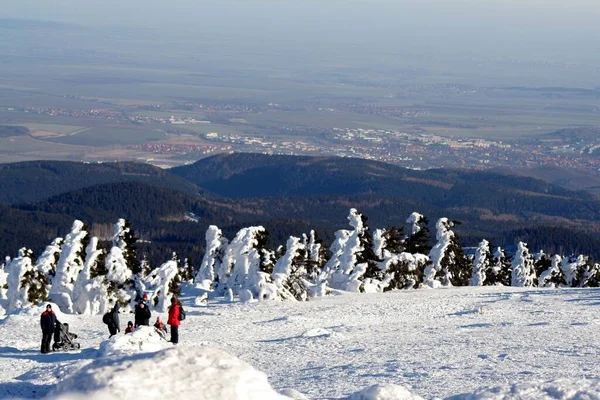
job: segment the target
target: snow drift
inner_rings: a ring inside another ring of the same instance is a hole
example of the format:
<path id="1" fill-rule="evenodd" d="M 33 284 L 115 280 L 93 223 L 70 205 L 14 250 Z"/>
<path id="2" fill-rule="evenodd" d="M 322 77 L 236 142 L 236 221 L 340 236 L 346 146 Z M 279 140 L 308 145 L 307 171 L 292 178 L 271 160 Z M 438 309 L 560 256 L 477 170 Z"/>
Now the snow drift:
<path id="1" fill-rule="evenodd" d="M 119 399 L 124 397 L 163 400 L 168 398 L 181 399 L 188 398 L 212 400 L 290 400 L 272 389 L 265 374 L 256 370 L 248 364 L 221 350 L 204 347 L 192 347 L 176 346 L 153 353 L 141 353 L 115 357 L 104 357 L 93 362 L 60 383 L 49 395 L 55 397 L 62 395 L 90 395 L 96 398 L 110 398 Z"/>

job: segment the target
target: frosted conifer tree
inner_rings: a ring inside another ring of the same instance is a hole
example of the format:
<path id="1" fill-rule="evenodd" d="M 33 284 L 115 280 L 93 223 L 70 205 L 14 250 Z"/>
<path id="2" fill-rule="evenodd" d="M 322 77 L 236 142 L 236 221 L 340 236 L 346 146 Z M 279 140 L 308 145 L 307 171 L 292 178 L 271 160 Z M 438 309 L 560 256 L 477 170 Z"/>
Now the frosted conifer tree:
<path id="1" fill-rule="evenodd" d="M 36 262 L 36 269 L 46 276 L 48 281 L 48 284 L 51 285 L 53 279 L 56 274 L 56 268 L 60 257 L 63 240 L 61 237 L 54 239 L 52 243 L 46 247 L 43 253 L 38 258 Z"/>
<path id="2" fill-rule="evenodd" d="M 583 264 L 585 265 L 580 265 L 577 270 L 576 274 L 572 282 L 572 286 L 577 287 L 600 287 L 600 264 L 596 263 L 592 264 L 588 263 Z"/>
<path id="3" fill-rule="evenodd" d="M 552 265 L 552 258 L 542 250 L 541 250 L 533 255 L 534 263 L 534 274 L 535 272 L 534 286 L 539 286 L 538 277 L 544 272 L 550 269 Z"/>
<path id="4" fill-rule="evenodd" d="M 20 248 L 18 257 L 13 258 L 6 266 L 6 270 L 8 273 L 7 282 L 8 286 L 7 293 L 7 312 L 11 313 L 30 304 L 28 297 L 31 283 L 31 274 L 34 270 L 34 265 L 33 267 L 31 257 L 32 251 L 25 248 Z"/>
<path id="5" fill-rule="evenodd" d="M 430 235 L 428 227 L 428 221 L 426 217 L 414 211 L 408 218 L 406 222 L 411 225 L 411 232 L 405 241 L 405 251 L 412 254 L 420 253 L 423 254 L 428 254 L 431 248 L 430 244 Z"/>
<path id="6" fill-rule="evenodd" d="M 139 295 L 135 290 L 134 274 L 140 271 L 140 267 L 132 259 L 132 255 L 136 254 L 131 248 L 133 237 L 130 226 L 124 219 L 119 219 L 114 226 L 114 232 L 112 240 L 112 246 L 106 257 L 105 267 L 107 272 L 105 278 L 107 282 L 107 289 L 109 300 L 118 302 L 123 307 L 127 307 L 131 301 Z"/>
<path id="7" fill-rule="evenodd" d="M 205 235 L 206 243 L 206 251 L 198 272 L 195 277 L 195 282 L 201 287 L 207 290 L 212 289 L 217 280 L 217 276 L 215 272 L 220 270 L 228 243 L 227 239 L 223 237 L 222 232 L 217 226 L 211 225 L 207 230 Z M 226 276 L 229 272 L 222 271 Z"/>
<path id="8" fill-rule="evenodd" d="M 475 257 L 473 263 L 473 267 L 472 274 L 470 282 L 472 286 L 484 286 L 486 279 L 486 273 L 490 267 L 490 263 L 491 255 L 489 242 L 485 239 L 480 242 L 475 254 Z"/>
<path id="9" fill-rule="evenodd" d="M 429 259 L 426 255 L 418 253 L 412 254 L 408 252 L 403 252 L 399 254 L 393 254 L 382 262 L 382 267 L 386 272 L 387 277 L 384 281 L 382 290 L 387 291 L 395 289 L 408 289 L 417 288 L 423 283 L 425 267 L 429 264 Z"/>
<path id="10" fill-rule="evenodd" d="M 137 253 L 136 244 L 138 239 L 135 235 L 130 222 L 124 219 L 119 219 L 115 225 L 114 230 L 114 234 L 112 239 L 113 243 L 113 247 L 117 247 L 120 248 L 124 259 L 127 266 L 132 272 L 135 275 L 139 273 L 141 269 L 141 265 L 137 257 Z"/>
<path id="11" fill-rule="evenodd" d="M 105 279 L 107 272 L 105 264 L 106 253 L 104 249 L 98 247 L 98 238 L 92 237 L 86 249 L 86 258 L 84 266 L 75 283 L 73 291 L 73 309 L 75 313 L 91 315 L 102 314 L 108 311 L 110 307 L 108 289 L 110 282 Z"/>
<path id="12" fill-rule="evenodd" d="M 218 295 L 224 295 L 228 289 L 232 289 L 234 294 L 238 296 L 242 289 L 246 289 L 248 278 L 250 271 L 261 271 L 262 248 L 264 248 L 268 238 L 266 230 L 261 226 L 257 227 L 250 227 L 241 229 L 236 236 L 228 246 L 223 257 L 223 261 L 216 272 L 217 280 L 216 291 Z"/>
<path id="13" fill-rule="evenodd" d="M 172 259 L 163 264 L 157 269 L 155 277 L 151 282 L 151 285 L 155 288 L 151 296 L 152 303 L 156 311 L 163 313 L 167 312 L 170 304 L 170 300 L 173 295 L 180 295 L 179 283 L 181 282 L 179 275 L 179 264 L 176 253 L 173 253 Z"/>
<path id="14" fill-rule="evenodd" d="M 566 283 L 564 274 L 561 269 L 561 265 L 562 259 L 559 255 L 554 255 L 551 259 L 550 266 L 539 274 L 538 287 L 557 287 L 564 286 Z"/>
<path id="15" fill-rule="evenodd" d="M 572 287 L 576 286 L 581 287 L 586 286 L 577 278 L 585 276 L 588 264 L 587 257 L 582 255 L 576 256 L 572 255 L 568 257 L 564 257 L 561 262 L 560 268 L 564 276 L 566 286 Z"/>
<path id="16" fill-rule="evenodd" d="M 6 263 L 2 263 L 4 264 L 0 264 L 0 316 L 5 314 L 8 307 L 7 300 L 7 295 L 8 283 L 7 285 L 8 274 L 5 269 Z"/>
<path id="17" fill-rule="evenodd" d="M 51 289 L 49 294 L 50 300 L 57 304 L 60 310 L 66 313 L 73 313 L 72 295 L 74 284 L 78 276 L 84 265 L 85 251 L 88 233 L 83 222 L 76 220 L 73 224 L 71 231 L 65 238 L 62 245 L 59 259 L 56 268 L 56 273 L 52 283 Z"/>
<path id="18" fill-rule="evenodd" d="M 518 287 L 533 287 L 536 279 L 534 267 L 534 260 L 529 251 L 525 242 L 519 242 L 516 253 L 513 259 L 512 264 L 511 285 Z"/>
<path id="19" fill-rule="evenodd" d="M 328 250 L 326 244 L 320 239 L 315 231 L 311 230 L 308 238 L 307 239 L 306 249 L 307 253 L 307 264 L 306 266 L 308 279 L 312 282 L 315 283 L 323 268 L 327 261 L 327 252 Z"/>
<path id="20" fill-rule="evenodd" d="M 371 285 L 380 271 L 373 249 L 372 243 L 372 239 L 366 224 L 366 218 L 359 212 L 355 209 L 351 209 L 348 218 L 350 225 L 354 229 L 350 231 L 343 230 L 336 232 L 336 240 L 332 246 L 333 255 L 325 266 L 325 271 L 328 276 L 328 280 L 331 287 L 354 292 L 365 291 L 365 279 L 369 279 L 367 283 L 369 287 L 375 287 Z"/>
<path id="21" fill-rule="evenodd" d="M 437 233 L 436 234 L 437 243 L 431 250 L 429 256 L 431 263 L 425 270 L 425 282 L 430 286 L 435 287 L 439 285 L 448 286 L 464 286 L 468 285 L 468 281 L 471 274 L 471 269 L 467 259 L 464 255 L 458 238 L 451 228 L 458 223 L 455 221 L 451 221 L 446 218 L 440 218 L 436 224 Z"/>
<path id="22" fill-rule="evenodd" d="M 279 291 L 279 295 L 284 299 L 293 299 L 301 301 L 307 300 L 309 295 L 309 284 L 306 279 L 306 246 L 299 238 L 291 236 L 287 241 L 285 254 L 277 261 L 272 274 L 272 279 Z"/>
<path id="23" fill-rule="evenodd" d="M 497 285 L 510 286 L 511 282 L 512 265 L 510 259 L 506 255 L 504 251 L 501 247 L 497 247 L 494 253 L 491 265 L 489 271 L 486 275 L 485 285 Z"/>

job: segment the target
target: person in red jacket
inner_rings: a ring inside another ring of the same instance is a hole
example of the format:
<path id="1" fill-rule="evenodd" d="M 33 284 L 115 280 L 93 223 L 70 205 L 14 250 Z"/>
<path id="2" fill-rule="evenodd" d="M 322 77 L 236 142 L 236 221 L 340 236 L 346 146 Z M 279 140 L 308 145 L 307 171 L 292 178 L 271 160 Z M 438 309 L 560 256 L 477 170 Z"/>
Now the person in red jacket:
<path id="1" fill-rule="evenodd" d="M 171 306 L 169 307 L 167 324 L 171 326 L 171 338 L 170 342 L 177 345 L 179 337 L 178 330 L 181 323 L 180 318 L 179 320 L 180 314 L 180 307 L 181 305 L 176 296 L 171 297 Z"/>

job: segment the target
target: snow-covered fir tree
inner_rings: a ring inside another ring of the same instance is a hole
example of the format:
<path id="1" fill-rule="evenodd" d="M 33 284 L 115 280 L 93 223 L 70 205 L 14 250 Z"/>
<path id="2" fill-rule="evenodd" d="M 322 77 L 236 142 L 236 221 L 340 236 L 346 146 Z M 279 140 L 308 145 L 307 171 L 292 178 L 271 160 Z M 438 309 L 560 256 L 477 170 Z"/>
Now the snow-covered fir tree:
<path id="1" fill-rule="evenodd" d="M 7 285 L 8 274 L 5 268 L 8 261 L 9 263 L 9 258 L 7 258 L 7 262 L 0 264 L 0 316 L 5 314 L 8 307 L 7 300 L 7 295 L 8 283 Z"/>
<path id="2" fill-rule="evenodd" d="M 386 257 L 382 263 L 382 267 L 386 272 L 386 278 L 382 284 L 383 290 L 387 291 L 395 289 L 410 289 L 417 288 L 423 283 L 425 267 L 429 262 L 429 257 L 423 254 L 418 253 L 412 254 L 408 252 L 403 252 L 399 254 L 391 254 L 390 257 Z"/>
<path id="3" fill-rule="evenodd" d="M 52 283 L 52 281 L 56 274 L 56 268 L 60 257 L 61 251 L 61 247 L 64 239 L 59 237 L 53 240 L 51 244 L 47 246 L 40 256 L 38 258 L 35 265 L 37 270 L 47 277 L 48 283 L 50 286 Z"/>
<path id="4" fill-rule="evenodd" d="M 491 255 L 490 246 L 488 241 L 484 239 L 479 244 L 476 250 L 475 255 L 470 283 L 473 286 L 482 286 L 486 283 L 487 273 L 489 271 L 491 262 Z"/>
<path id="5" fill-rule="evenodd" d="M 428 225 L 428 220 L 424 215 L 414 212 L 407 218 L 406 222 L 411 225 L 411 232 L 405 241 L 405 251 L 412 254 L 422 253 L 423 254 L 427 254 L 431 251 L 430 240 L 430 235 Z"/>
<path id="6" fill-rule="evenodd" d="M 561 269 L 561 265 L 562 259 L 559 255 L 555 255 L 550 258 L 550 265 L 544 270 L 539 274 L 538 287 L 560 287 L 566 285 L 565 276 Z"/>
<path id="7" fill-rule="evenodd" d="M 471 273 L 471 269 L 468 261 L 464 255 L 459 239 L 451 228 L 456 225 L 456 221 L 451 221 L 446 218 L 440 218 L 436 224 L 437 233 L 436 234 L 437 243 L 431 250 L 429 256 L 431 263 L 425 270 L 425 281 L 429 286 L 434 287 L 439 285 L 448 286 L 467 286 Z"/>
<path id="8" fill-rule="evenodd" d="M 565 286 L 574 287 L 572 286 L 583 287 L 587 285 L 583 283 L 579 279 L 587 275 L 586 272 L 588 269 L 588 259 L 583 255 L 576 256 L 572 255 L 567 257 L 562 258 L 560 268 L 564 276 Z"/>
<path id="9" fill-rule="evenodd" d="M 536 278 L 535 273 L 533 256 L 530 253 L 526 243 L 522 242 L 519 242 L 512 263 L 511 285 L 518 287 L 531 287 L 535 285 Z"/>
<path id="10" fill-rule="evenodd" d="M 316 283 L 318 277 L 327 261 L 327 254 L 328 250 L 327 246 L 314 230 L 311 230 L 309 236 L 305 239 L 307 255 L 307 262 L 306 267 L 307 277 L 311 282 Z"/>
<path id="11" fill-rule="evenodd" d="M 352 231 L 342 230 L 336 232 L 336 240 L 332 246 L 332 256 L 324 268 L 328 278 L 329 285 L 334 288 L 353 292 L 372 291 L 377 286 L 377 282 L 381 272 L 378 261 L 374 253 L 371 236 L 364 216 L 355 209 L 351 209 L 348 218 Z"/>
<path id="12" fill-rule="evenodd" d="M 194 269 L 193 265 L 190 261 L 188 257 L 184 258 L 182 263 L 180 263 L 180 269 L 179 274 L 181 278 L 182 282 L 189 282 L 193 281 L 194 275 Z"/>
<path id="13" fill-rule="evenodd" d="M 306 245 L 301 239 L 291 236 L 287 241 L 285 254 L 277 261 L 272 274 L 272 280 L 278 290 L 279 296 L 283 299 L 293 299 L 303 301 L 308 300 L 310 283 L 306 279 L 307 274 L 306 267 L 307 262 L 306 253 Z"/>
<path id="14" fill-rule="evenodd" d="M 109 300 L 118 302 L 121 307 L 128 307 L 131 301 L 139 296 L 135 289 L 134 275 L 140 271 L 139 265 L 132 261 L 132 254 L 136 254 L 132 249 L 132 241 L 133 234 L 129 225 L 124 219 L 119 219 L 114 226 L 114 232 L 112 240 L 112 246 L 106 257 L 105 265 L 107 271 L 105 278 L 107 282 L 107 289 Z"/>
<path id="15" fill-rule="evenodd" d="M 227 247 L 221 264 L 216 272 L 216 293 L 223 296 L 230 288 L 236 296 L 238 295 L 249 286 L 254 286 L 257 272 L 263 271 L 262 265 L 263 255 L 262 250 L 266 248 L 266 244 L 268 240 L 268 234 L 264 227 L 259 226 L 255 227 L 242 228 Z M 252 287 L 257 290 L 253 293 L 254 296 L 258 295 L 258 288 Z M 251 280 L 247 279 L 251 273 L 253 275 Z"/>
<path id="16" fill-rule="evenodd" d="M 534 282 L 534 286 L 539 286 L 538 277 L 544 272 L 551 268 L 552 264 L 552 257 L 544 252 L 545 251 L 541 250 L 533 254 L 534 264 L 534 273 L 535 277 Z"/>
<path id="17" fill-rule="evenodd" d="M 221 267 L 229 241 L 223 236 L 222 232 L 217 226 L 211 225 L 207 230 L 205 235 L 206 245 L 206 251 L 198 272 L 195 277 L 195 283 L 206 290 L 212 290 L 214 284 L 219 282 L 219 278 L 216 272 L 220 271 L 226 275 L 230 272 L 228 271 L 224 271 Z M 226 279 L 226 276 L 222 278 Z"/>
<path id="18" fill-rule="evenodd" d="M 497 285 L 510 286 L 511 282 L 512 266 L 510 258 L 509 258 L 501 247 L 497 247 L 494 252 L 489 271 L 486 275 L 485 285 L 488 285 L 492 286 Z"/>
<path id="19" fill-rule="evenodd" d="M 153 279 L 150 281 L 150 285 L 153 287 L 153 291 L 150 297 L 155 310 L 161 313 L 167 312 L 170 304 L 170 300 L 173 295 L 180 295 L 180 285 L 181 280 L 179 276 L 179 261 L 176 253 L 173 252 L 172 259 L 163 264 L 157 269 Z"/>
<path id="20" fill-rule="evenodd" d="M 31 258 L 32 253 L 30 249 L 21 248 L 17 257 L 11 259 L 6 266 L 6 270 L 8 273 L 7 283 L 8 287 L 7 292 L 7 312 L 10 313 L 29 305 L 29 291 L 31 283 L 31 274 L 34 270 Z"/>
<path id="21" fill-rule="evenodd" d="M 138 239 L 135 235 L 130 222 L 125 219 L 119 219 L 115 225 L 113 239 L 112 237 L 113 247 L 118 247 L 120 248 L 127 267 L 131 270 L 134 275 L 139 273 L 141 269 L 141 265 L 137 255 L 137 243 Z"/>
<path id="22" fill-rule="evenodd" d="M 78 276 L 73 289 L 73 309 L 76 313 L 89 315 L 102 314 L 108 311 L 111 306 L 110 301 L 114 300 L 109 296 L 108 289 L 111 283 L 105 279 L 108 272 L 105 262 L 106 256 L 106 251 L 102 248 L 98 248 L 98 238 L 92 237 L 86 249 L 86 258 L 84 267 Z"/>
<path id="23" fill-rule="evenodd" d="M 575 275 L 572 281 L 572 286 L 577 287 L 600 287 L 600 264 L 596 263 L 593 264 L 587 263 L 579 266 Z"/>
<path id="24" fill-rule="evenodd" d="M 72 296 L 74 284 L 81 270 L 83 269 L 85 256 L 85 247 L 88 241 L 88 233 L 83 222 L 76 220 L 73 224 L 71 231 L 65 238 L 62 245 L 59 259 L 56 268 L 56 273 L 52 283 L 49 295 L 50 300 L 57 304 L 61 311 L 71 313 L 73 312 L 73 307 Z"/>

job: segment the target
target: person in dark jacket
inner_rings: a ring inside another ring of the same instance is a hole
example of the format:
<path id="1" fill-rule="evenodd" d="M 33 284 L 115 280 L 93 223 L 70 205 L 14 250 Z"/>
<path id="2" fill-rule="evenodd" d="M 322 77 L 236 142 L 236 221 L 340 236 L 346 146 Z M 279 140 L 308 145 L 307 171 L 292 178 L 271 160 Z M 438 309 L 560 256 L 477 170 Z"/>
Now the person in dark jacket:
<path id="1" fill-rule="evenodd" d="M 179 336 L 178 331 L 181 321 L 179 320 L 181 303 L 180 303 L 175 295 L 171 299 L 171 306 L 169 307 L 167 324 L 171 326 L 171 338 L 170 342 L 174 344 L 178 343 Z"/>
<path id="2" fill-rule="evenodd" d="M 151 313 L 147 303 L 147 296 L 148 295 L 144 294 L 142 299 L 139 304 L 135 308 L 135 328 L 139 327 L 140 325 L 149 326 L 150 323 Z"/>
<path id="3" fill-rule="evenodd" d="M 46 307 L 46 311 L 42 313 L 40 322 L 43 336 L 41 346 L 41 353 L 45 354 L 50 352 L 50 345 L 54 332 L 56 324 L 56 314 L 52 311 L 52 307 L 49 303 Z"/>
<path id="4" fill-rule="evenodd" d="M 117 332 L 120 332 L 119 310 L 119 306 L 118 301 L 113 308 L 110 313 L 110 317 L 108 325 L 109 332 L 110 334 L 109 339 L 113 336 L 117 334 Z"/>

